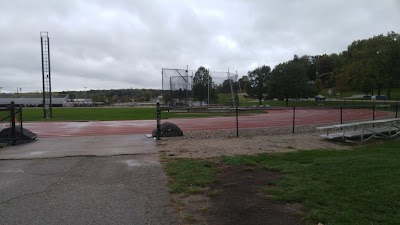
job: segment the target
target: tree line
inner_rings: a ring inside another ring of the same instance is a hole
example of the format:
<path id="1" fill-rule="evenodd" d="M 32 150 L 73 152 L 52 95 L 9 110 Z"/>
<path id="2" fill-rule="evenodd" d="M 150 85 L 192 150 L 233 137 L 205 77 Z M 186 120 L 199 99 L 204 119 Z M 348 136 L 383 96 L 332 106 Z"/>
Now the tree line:
<path id="1" fill-rule="evenodd" d="M 383 34 L 366 39 L 353 41 L 345 50 L 337 54 L 336 53 L 312 56 L 310 55 L 304 55 L 300 57 L 296 55 L 289 61 L 278 64 L 272 69 L 266 65 L 261 66 L 250 71 L 236 82 L 228 79 L 218 88 L 213 86 L 211 97 L 216 98 L 215 92 L 228 92 L 230 86 L 240 90 L 244 90 L 249 96 L 257 98 L 260 104 L 263 98 L 276 98 L 288 101 L 289 98 L 307 98 L 315 96 L 326 88 L 333 88 L 340 93 L 350 90 L 363 92 L 367 95 L 382 95 L 381 90 L 386 89 L 386 95 L 390 100 L 392 88 L 400 86 L 400 35 L 392 31 L 385 35 Z M 203 101 L 207 99 L 209 95 L 207 92 L 208 86 L 212 80 L 207 69 L 200 67 L 197 71 L 193 79 L 193 86 L 192 88 L 194 100 Z M 377 89 L 377 93 L 373 92 Z"/>
<path id="2" fill-rule="evenodd" d="M 64 95 L 69 94 L 69 101 L 75 101 L 79 99 L 85 99 L 90 99 L 94 102 L 101 102 L 106 104 L 110 104 L 128 102 L 143 102 L 154 101 L 161 95 L 162 91 L 155 89 L 114 89 L 112 90 L 99 90 L 77 91 L 66 91 L 58 93 Z"/>

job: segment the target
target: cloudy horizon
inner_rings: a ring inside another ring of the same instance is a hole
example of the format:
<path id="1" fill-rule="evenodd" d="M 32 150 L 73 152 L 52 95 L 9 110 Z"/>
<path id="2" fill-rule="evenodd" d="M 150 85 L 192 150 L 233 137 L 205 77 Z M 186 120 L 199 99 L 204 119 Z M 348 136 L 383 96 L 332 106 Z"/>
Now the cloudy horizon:
<path id="1" fill-rule="evenodd" d="M 67 1 L 45 0 L 32 1 L 28 0 L 14 0 L 0 3 L 0 62 L 1 92 L 15 92 L 18 86 L 24 92 L 42 91 L 41 68 L 40 31 L 49 31 L 50 42 L 52 87 L 53 91 L 105 89 L 150 88 L 161 89 L 161 68 L 189 69 L 194 70 L 203 65 L 213 71 L 237 71 L 240 77 L 259 66 L 267 65 L 273 68 L 276 64 L 292 59 L 294 55 L 315 55 L 339 53 L 345 50 L 352 41 L 367 38 L 392 31 L 400 33 L 400 3 L 396 0 L 361 0 L 347 1 L 343 0 L 329 1 L 308 0 L 298 1 L 293 0 L 279 1 L 244 0 L 224 1 L 213 0 L 199 1 L 167 1 L 89 0 L 83 1 L 73 0 Z"/>

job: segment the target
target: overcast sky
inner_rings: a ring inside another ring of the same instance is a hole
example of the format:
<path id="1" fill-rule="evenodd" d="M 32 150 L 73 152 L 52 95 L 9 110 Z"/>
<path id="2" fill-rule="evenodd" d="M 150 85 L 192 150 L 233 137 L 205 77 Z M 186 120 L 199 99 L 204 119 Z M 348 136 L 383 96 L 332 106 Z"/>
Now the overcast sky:
<path id="1" fill-rule="evenodd" d="M 353 40 L 362 39 L 391 31 L 400 32 L 400 0 L 336 0 L 332 1 L 312 0 L 230 0 L 223 1 L 213 0 L 176 1 L 142 0 L 16 0 L 10 1 L 0 0 L 0 85 L 2 92 L 15 92 L 18 86 L 24 91 L 40 91 L 42 87 L 40 37 L 40 31 L 49 31 L 50 41 L 53 91 L 95 89 L 150 88 L 161 89 L 161 68 L 188 68 L 194 70 L 203 65 L 213 71 L 238 71 L 239 77 L 261 65 L 267 65 L 273 68 L 276 64 L 292 59 L 293 55 L 310 55 L 338 53 L 346 49 Z"/>

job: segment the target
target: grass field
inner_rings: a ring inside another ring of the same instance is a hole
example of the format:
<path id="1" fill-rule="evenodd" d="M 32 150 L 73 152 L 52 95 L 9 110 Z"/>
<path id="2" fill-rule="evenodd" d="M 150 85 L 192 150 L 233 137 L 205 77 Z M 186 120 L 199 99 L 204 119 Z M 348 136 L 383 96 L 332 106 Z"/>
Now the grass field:
<path id="1" fill-rule="evenodd" d="M 192 160 L 174 160 L 167 163 L 166 170 L 172 181 L 170 188 L 175 192 L 192 192 L 192 190 L 200 190 L 215 180 L 216 168 L 217 163 L 223 163 L 229 165 L 253 165 L 260 166 L 268 170 L 278 171 L 282 173 L 283 177 L 272 185 L 264 188 L 265 193 L 280 201 L 302 203 L 306 209 L 304 216 L 306 220 L 311 221 L 315 224 L 319 222 L 330 225 L 349 224 L 400 224 L 400 193 L 397 189 L 400 185 L 400 141 L 392 140 L 384 143 L 365 145 L 351 151 L 338 151 L 320 150 L 275 154 L 263 154 L 255 156 L 243 156 L 225 157 L 219 162 L 208 162 Z"/>
<path id="2" fill-rule="evenodd" d="M 49 119 L 43 119 L 43 112 L 42 108 L 23 108 L 23 120 L 26 121 L 103 121 L 126 120 L 156 120 L 156 108 L 142 108 L 136 107 L 134 108 L 53 108 L 53 118 Z M 166 119 L 169 118 L 200 118 L 205 117 L 228 116 L 235 116 L 235 112 L 217 113 L 219 112 L 212 113 L 204 111 L 202 112 L 185 112 L 183 113 L 162 111 L 162 118 Z M 259 111 L 254 110 L 248 113 L 259 113 Z"/>
<path id="3" fill-rule="evenodd" d="M 53 118 L 49 119 L 43 119 L 43 110 L 40 108 L 23 108 L 23 117 L 24 121 L 81 121 L 96 120 L 103 121 L 120 120 L 138 120 L 155 119 L 156 115 L 155 108 L 53 108 Z"/>

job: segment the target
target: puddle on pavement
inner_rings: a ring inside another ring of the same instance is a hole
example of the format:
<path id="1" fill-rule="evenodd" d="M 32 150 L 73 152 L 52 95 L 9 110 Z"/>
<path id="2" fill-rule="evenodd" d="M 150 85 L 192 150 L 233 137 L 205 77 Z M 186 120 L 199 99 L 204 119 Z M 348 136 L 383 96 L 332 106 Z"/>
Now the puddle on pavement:
<path id="1" fill-rule="evenodd" d="M 123 161 L 129 166 L 132 167 L 139 166 L 143 164 L 139 162 L 134 160 L 127 160 Z"/>
<path id="2" fill-rule="evenodd" d="M 39 151 L 28 153 L 31 155 L 39 155 L 44 154 L 44 152 Z"/>

